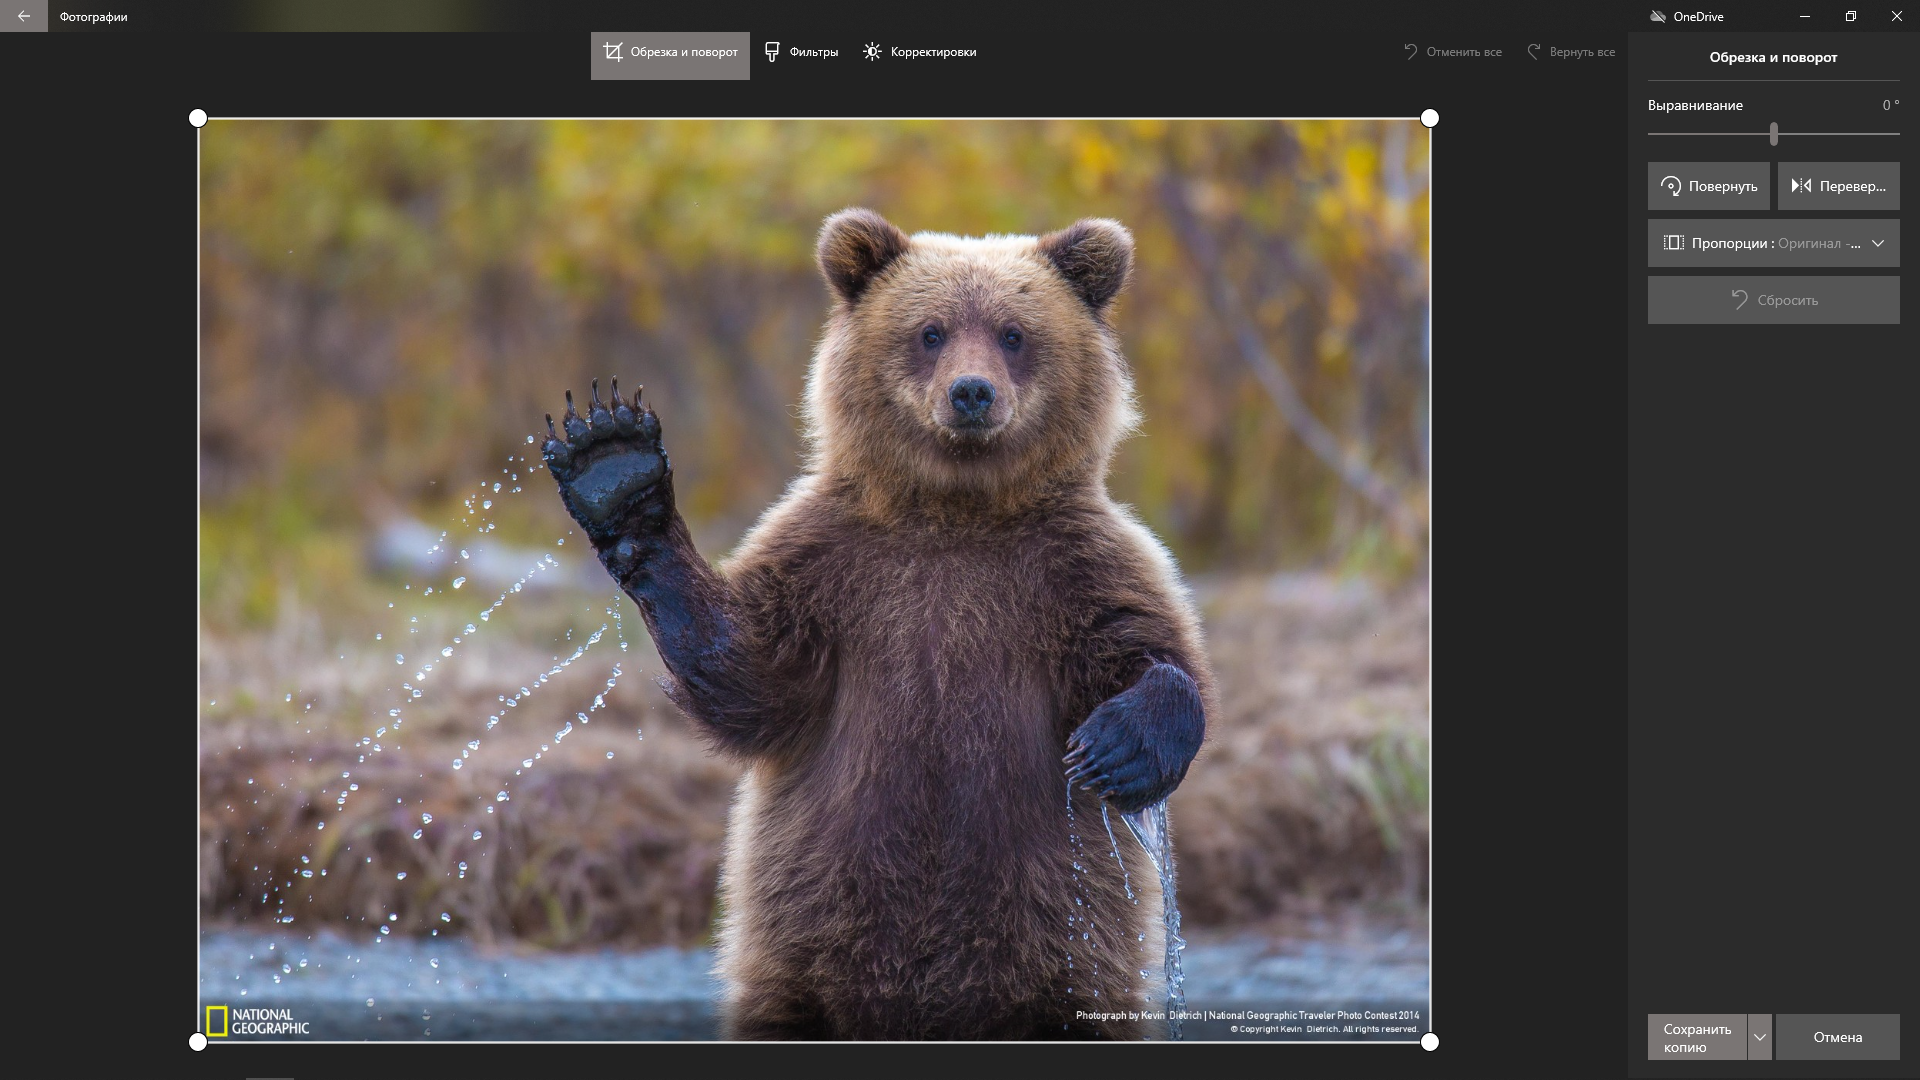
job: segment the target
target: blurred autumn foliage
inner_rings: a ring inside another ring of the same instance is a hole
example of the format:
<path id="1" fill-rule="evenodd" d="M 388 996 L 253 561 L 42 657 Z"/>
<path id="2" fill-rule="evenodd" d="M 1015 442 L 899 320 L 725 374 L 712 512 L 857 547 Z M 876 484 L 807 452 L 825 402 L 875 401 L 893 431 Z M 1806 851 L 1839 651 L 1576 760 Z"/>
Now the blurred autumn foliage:
<path id="1" fill-rule="evenodd" d="M 721 554 L 798 469 L 796 404 L 828 300 L 811 258 L 822 217 L 849 204 L 871 206 L 908 231 L 1039 233 L 1090 215 L 1123 220 L 1137 235 L 1136 277 L 1116 316 L 1147 416 L 1142 436 L 1123 445 L 1109 486 L 1168 542 L 1187 570 L 1358 569 L 1395 579 L 1417 569 L 1424 544 L 1428 142 L 1416 121 L 381 121 L 216 122 L 202 132 L 202 580 L 209 622 L 237 626 L 271 619 L 291 587 L 310 598 L 356 576 L 369 526 L 397 512 L 432 519 L 516 453 L 563 391 L 611 374 L 644 386 L 663 417 L 684 511 L 711 556 Z M 502 537 L 552 537 L 565 523 L 557 502 L 534 497 L 501 509 Z"/>

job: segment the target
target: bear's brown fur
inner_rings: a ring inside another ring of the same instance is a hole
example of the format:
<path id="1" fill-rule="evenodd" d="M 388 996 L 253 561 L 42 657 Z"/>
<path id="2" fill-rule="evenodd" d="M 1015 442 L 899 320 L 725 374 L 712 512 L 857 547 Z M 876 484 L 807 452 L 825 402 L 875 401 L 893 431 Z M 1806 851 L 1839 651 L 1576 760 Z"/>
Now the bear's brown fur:
<path id="1" fill-rule="evenodd" d="M 1211 692 L 1198 624 L 1164 548 L 1103 489 L 1113 447 L 1135 424 L 1130 376 L 1106 314 L 1130 263 L 1131 238 L 1113 222 L 1090 222 L 1045 239 L 904 236 L 875 214 L 853 211 L 828 220 L 818 258 L 839 299 L 812 363 L 806 402 L 813 456 L 810 467 L 725 563 L 726 578 L 781 610 L 776 623 L 809 628 L 812 646 L 833 657 L 831 707 L 805 748 L 753 762 L 730 818 L 720 953 L 729 1030 L 743 1037 L 797 1030 L 832 1037 L 1027 1037 L 1085 1029 L 1074 1013 L 1143 1008 L 1142 989 L 1156 989 L 1162 953 L 1159 884 L 1152 864 L 1117 822 L 1124 868 L 1115 865 L 1098 798 L 1075 791 L 1071 832 L 1061 756 L 1069 733 L 1100 703 L 1129 684 L 1149 649 L 1163 652 Z M 979 368 L 1012 413 L 989 443 L 960 445 L 932 417 L 953 377 Z M 930 319 L 945 322 L 952 345 L 929 367 L 910 347 Z M 1024 364 L 1008 365 L 992 339 L 1011 318 L 1032 352 Z M 1050 243 L 1067 251 L 1072 279 L 1043 254 Z M 1139 1033 L 1128 1023 L 1091 1025 L 1121 1038 Z"/>
<path id="2" fill-rule="evenodd" d="M 1044 237 L 907 236 L 872 211 L 848 210 L 825 222 L 817 258 L 836 299 L 807 380 L 808 467 L 716 572 L 699 560 L 671 503 L 671 475 L 645 511 L 582 510 L 589 495 L 610 506 L 626 489 L 562 476 L 562 490 L 615 575 L 639 603 L 670 670 L 669 692 L 719 747 L 749 762 L 730 817 L 718 942 L 729 1037 L 875 1038 L 1144 1037 L 1155 1024 L 1077 1019 L 1076 1012 L 1163 1009 L 1161 896 L 1153 863 L 1102 802 L 1161 798 L 1183 777 L 1214 699 L 1198 621 L 1168 552 L 1103 487 L 1113 448 L 1135 425 L 1131 379 L 1108 315 L 1131 267 L 1132 236 L 1116 222 L 1091 219 Z M 596 462 L 587 426 L 568 413 L 574 449 L 549 442 L 549 462 Z M 618 430 L 657 423 L 637 402 Z M 984 379 L 993 394 L 962 399 L 962 379 Z M 615 424 L 596 402 L 591 431 Z"/>

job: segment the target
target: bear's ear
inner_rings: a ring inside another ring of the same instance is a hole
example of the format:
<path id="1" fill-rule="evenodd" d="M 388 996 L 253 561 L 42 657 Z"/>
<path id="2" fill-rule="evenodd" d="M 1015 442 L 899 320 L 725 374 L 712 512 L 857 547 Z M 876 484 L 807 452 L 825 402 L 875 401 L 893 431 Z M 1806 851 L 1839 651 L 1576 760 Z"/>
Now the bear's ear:
<path id="1" fill-rule="evenodd" d="M 1038 249 L 1067 280 L 1077 294 L 1096 312 L 1103 311 L 1127 283 L 1130 274 L 1134 241 L 1128 229 L 1113 219 L 1081 219 L 1067 228 L 1039 238 Z"/>
<path id="2" fill-rule="evenodd" d="M 850 304 L 855 302 L 873 278 L 907 250 L 909 238 L 879 214 L 865 208 L 849 208 L 831 216 L 824 222 L 817 244 L 816 257 L 824 277 L 837 294 Z"/>

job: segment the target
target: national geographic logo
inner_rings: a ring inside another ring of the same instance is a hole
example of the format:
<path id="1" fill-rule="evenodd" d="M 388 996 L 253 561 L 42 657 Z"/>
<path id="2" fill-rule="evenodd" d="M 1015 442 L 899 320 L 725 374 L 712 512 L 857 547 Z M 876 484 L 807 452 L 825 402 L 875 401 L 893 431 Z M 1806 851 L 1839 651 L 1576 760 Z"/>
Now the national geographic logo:
<path id="1" fill-rule="evenodd" d="M 262 1008 L 232 1009 L 226 1005 L 206 1006 L 206 1020 L 204 1034 L 209 1038 L 296 1034 L 309 1035 L 308 1022 L 297 1020 L 289 1009 L 266 1009 Z"/>

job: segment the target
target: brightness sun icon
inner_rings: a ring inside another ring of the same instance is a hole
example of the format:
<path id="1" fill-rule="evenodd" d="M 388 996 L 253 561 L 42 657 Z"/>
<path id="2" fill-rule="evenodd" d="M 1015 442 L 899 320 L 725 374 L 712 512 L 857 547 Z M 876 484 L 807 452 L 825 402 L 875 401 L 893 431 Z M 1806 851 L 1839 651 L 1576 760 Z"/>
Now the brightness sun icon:
<path id="1" fill-rule="evenodd" d="M 864 47 L 865 58 L 871 61 L 879 59 L 881 46 L 877 43 L 868 42 Z"/>

